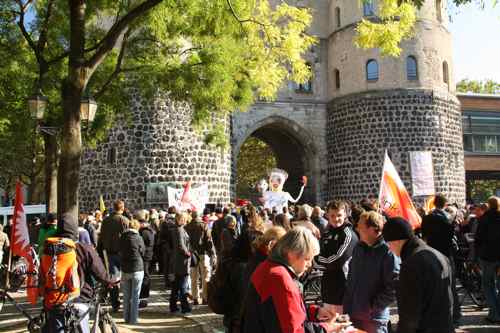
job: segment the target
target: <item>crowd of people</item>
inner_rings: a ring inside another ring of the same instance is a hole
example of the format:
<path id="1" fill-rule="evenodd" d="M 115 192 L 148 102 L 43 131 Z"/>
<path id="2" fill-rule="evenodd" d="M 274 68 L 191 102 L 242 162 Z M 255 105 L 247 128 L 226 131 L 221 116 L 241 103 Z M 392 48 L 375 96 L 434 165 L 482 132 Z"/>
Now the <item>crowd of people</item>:
<path id="1" fill-rule="evenodd" d="M 492 323 L 500 323 L 500 205 L 498 197 L 491 197 L 486 204 L 462 208 L 447 203 L 443 195 L 435 195 L 433 211 L 418 210 L 422 217 L 422 227 L 414 231 L 403 217 L 388 218 L 379 212 L 375 201 L 366 199 L 357 204 L 340 201 L 330 201 L 325 209 L 306 205 L 285 207 L 282 212 L 249 205 L 240 208 L 230 204 L 201 212 L 191 211 L 178 211 L 174 208 L 128 211 L 123 200 L 116 201 L 110 213 L 95 211 L 74 221 L 66 214 L 59 221 L 55 214 L 49 214 L 43 224 L 37 221 L 29 225 L 31 241 L 42 254 L 46 239 L 56 235 L 70 238 L 76 242 L 79 276 L 83 284 L 78 300 L 84 313 L 95 279 L 109 286 L 112 305 L 115 311 L 122 307 L 125 322 L 133 324 L 139 322 L 139 308 L 148 306 L 152 273 L 163 274 L 163 287 L 171 290 L 169 302 L 171 312 L 191 313 L 193 306 L 219 301 L 227 332 L 340 332 L 350 325 L 369 333 L 389 332 L 391 328 L 389 307 L 396 302 L 399 316 L 397 332 L 453 332 L 461 317 L 457 294 L 454 258 L 462 241 L 471 246 L 470 258 L 477 261 L 482 271 L 482 284 L 489 311 L 486 320 Z M 321 306 L 304 304 L 301 286 L 311 270 L 321 272 Z M 62 314 L 52 311 L 48 316 L 53 318 L 50 332 L 60 332 Z M 8 239 L 0 229 L 0 250 L 8 246 Z M 221 290 L 209 292 L 211 285 L 219 285 Z M 9 234 L 9 224 L 4 231 Z"/>

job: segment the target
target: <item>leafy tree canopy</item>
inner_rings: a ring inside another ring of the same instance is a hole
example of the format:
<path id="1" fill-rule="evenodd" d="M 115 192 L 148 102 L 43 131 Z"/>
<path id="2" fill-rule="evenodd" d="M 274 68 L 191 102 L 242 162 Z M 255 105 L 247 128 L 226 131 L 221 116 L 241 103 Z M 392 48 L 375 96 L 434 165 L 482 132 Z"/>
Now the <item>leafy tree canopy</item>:
<path id="1" fill-rule="evenodd" d="M 475 93 L 494 94 L 500 94 L 500 84 L 494 81 L 489 79 L 483 80 L 475 80 L 463 79 L 457 83 L 456 87 L 457 91 L 465 93 L 471 92 Z"/>

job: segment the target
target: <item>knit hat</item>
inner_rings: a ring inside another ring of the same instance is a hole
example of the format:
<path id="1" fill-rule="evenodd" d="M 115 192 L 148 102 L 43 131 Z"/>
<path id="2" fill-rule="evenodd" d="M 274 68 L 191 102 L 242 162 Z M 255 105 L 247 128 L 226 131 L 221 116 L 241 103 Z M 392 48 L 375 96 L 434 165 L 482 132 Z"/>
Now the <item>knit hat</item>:
<path id="1" fill-rule="evenodd" d="M 414 237 L 414 234 L 411 226 L 408 221 L 401 217 L 396 217 L 392 218 L 388 218 L 386 223 L 385 223 L 382 231 L 383 237 L 387 242 L 392 241 L 410 239 Z"/>
<path id="2" fill-rule="evenodd" d="M 64 213 L 58 221 L 57 228 L 57 235 L 60 237 L 69 238 L 75 241 L 77 241 L 79 238 L 78 224 L 76 220 L 71 214 L 67 213 Z"/>

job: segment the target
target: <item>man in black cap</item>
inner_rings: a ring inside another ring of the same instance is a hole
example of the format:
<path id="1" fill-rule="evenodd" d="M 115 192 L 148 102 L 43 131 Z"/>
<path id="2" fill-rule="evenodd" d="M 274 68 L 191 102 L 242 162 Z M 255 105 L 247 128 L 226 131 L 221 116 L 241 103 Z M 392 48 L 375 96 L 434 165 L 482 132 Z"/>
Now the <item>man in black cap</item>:
<path id="1" fill-rule="evenodd" d="M 455 332 L 452 318 L 453 310 L 453 300 L 451 286 L 452 273 L 449 261 L 443 254 L 427 245 L 421 240 L 415 237 L 409 223 L 403 218 L 398 217 L 388 219 L 383 229 L 383 236 L 389 246 L 391 251 L 402 260 L 400 271 L 399 284 L 397 290 L 397 298 L 399 318 L 398 333 L 448 333 Z"/>
<path id="2" fill-rule="evenodd" d="M 109 286 L 116 284 L 110 278 L 99 255 L 92 245 L 78 243 L 78 224 L 76 219 L 70 214 L 63 214 L 57 223 L 57 237 L 68 238 L 76 242 L 76 251 L 78 266 L 78 274 L 81 288 L 79 297 L 74 300 L 73 304 L 80 314 L 87 313 L 80 323 L 80 332 L 85 333 L 90 332 L 88 317 L 88 311 L 89 304 L 92 300 L 94 291 L 92 285 L 94 285 L 96 280 Z M 55 308 L 47 312 L 47 324 L 44 332 L 57 333 L 64 333 L 64 312 L 59 309 Z"/>

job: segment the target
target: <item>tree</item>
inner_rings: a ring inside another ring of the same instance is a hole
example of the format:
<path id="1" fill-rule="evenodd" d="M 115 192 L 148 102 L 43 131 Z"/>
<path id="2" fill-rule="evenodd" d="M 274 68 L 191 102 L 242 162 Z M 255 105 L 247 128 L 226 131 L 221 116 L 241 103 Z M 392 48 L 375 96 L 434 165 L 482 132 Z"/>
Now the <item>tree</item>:
<path id="1" fill-rule="evenodd" d="M 255 195 L 255 187 L 258 181 L 263 178 L 266 178 L 268 171 L 277 166 L 277 161 L 273 151 L 266 143 L 254 137 L 250 137 L 243 144 L 240 149 L 237 161 L 236 193 L 239 198 L 250 198 Z"/>
<path id="2" fill-rule="evenodd" d="M 456 88 L 458 92 L 468 93 L 469 92 L 477 93 L 492 94 L 500 94 L 500 84 L 494 81 L 489 79 L 485 80 L 479 80 L 481 81 L 475 80 L 463 79 L 457 83 Z"/>

